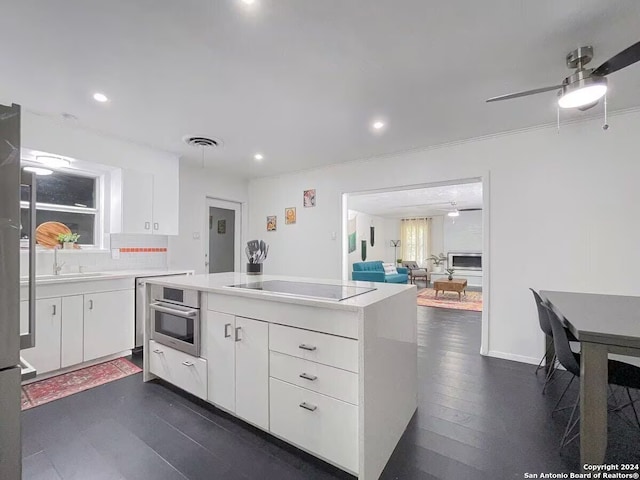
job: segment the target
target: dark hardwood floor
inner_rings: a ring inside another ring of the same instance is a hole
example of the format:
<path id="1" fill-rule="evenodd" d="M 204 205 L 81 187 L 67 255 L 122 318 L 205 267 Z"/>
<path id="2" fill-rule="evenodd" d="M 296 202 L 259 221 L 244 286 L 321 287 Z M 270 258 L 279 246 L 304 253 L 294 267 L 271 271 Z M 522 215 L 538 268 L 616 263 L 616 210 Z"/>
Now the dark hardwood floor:
<path id="1" fill-rule="evenodd" d="M 23 412 L 23 479 L 132 480 L 197 479 L 318 479 L 353 478 L 322 462 L 162 383 L 143 384 L 139 374 Z M 480 356 L 480 313 L 419 307 L 419 408 L 382 475 L 383 479 L 522 479 L 524 472 L 571 472 L 579 469 L 577 440 L 559 454 L 557 446 L 568 416 L 567 410 L 551 418 L 550 414 L 564 382 L 557 382 L 544 397 L 541 393 L 542 378 L 535 377 L 533 366 Z M 640 463 L 640 429 L 611 414 L 607 462 Z M 578 392 L 572 388 L 566 397 L 572 402 Z"/>

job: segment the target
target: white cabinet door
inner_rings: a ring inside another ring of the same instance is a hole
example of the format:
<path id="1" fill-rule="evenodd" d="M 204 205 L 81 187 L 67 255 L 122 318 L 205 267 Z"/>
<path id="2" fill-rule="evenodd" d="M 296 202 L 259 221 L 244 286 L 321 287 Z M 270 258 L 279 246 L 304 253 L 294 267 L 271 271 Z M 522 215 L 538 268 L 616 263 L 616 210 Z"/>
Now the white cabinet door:
<path id="1" fill-rule="evenodd" d="M 36 369 L 38 374 L 56 370 L 61 368 L 61 298 L 40 299 L 36 301 L 36 335 L 35 339 L 36 343 L 35 347 L 21 351 L 21 356 Z M 21 314 L 25 309 L 24 304 L 29 302 L 21 302 Z"/>
<path id="2" fill-rule="evenodd" d="M 179 187 L 178 176 L 158 175 L 153 175 L 153 233 L 164 235 L 178 235 L 179 231 Z"/>
<path id="3" fill-rule="evenodd" d="M 62 297 L 61 302 L 62 317 L 61 338 L 61 367 L 66 367 L 77 364 L 82 363 L 83 359 L 83 337 L 84 327 L 83 323 L 84 315 L 84 295 L 76 295 L 72 296 Z"/>
<path id="4" fill-rule="evenodd" d="M 84 361 L 95 359 L 127 350 L 132 349 L 134 345 L 134 314 L 135 306 L 133 289 L 129 290 L 88 294 L 84 296 Z"/>
<path id="5" fill-rule="evenodd" d="M 242 317 L 236 317 L 235 337 L 236 353 L 236 379 L 235 383 L 236 399 L 236 415 L 264 429 L 269 429 L 269 344 L 268 340 L 269 334 L 268 323 Z"/>
<path id="6" fill-rule="evenodd" d="M 132 234 L 151 234 L 153 225 L 153 174 L 131 170 L 124 170 L 122 173 L 122 227 L 121 232 Z"/>
<path id="7" fill-rule="evenodd" d="M 211 311 L 207 311 L 207 324 L 205 341 L 206 345 L 208 368 L 208 400 L 217 405 L 231 412 L 235 412 L 236 397 L 235 392 L 235 364 L 236 360 L 235 351 L 235 316 Z"/>

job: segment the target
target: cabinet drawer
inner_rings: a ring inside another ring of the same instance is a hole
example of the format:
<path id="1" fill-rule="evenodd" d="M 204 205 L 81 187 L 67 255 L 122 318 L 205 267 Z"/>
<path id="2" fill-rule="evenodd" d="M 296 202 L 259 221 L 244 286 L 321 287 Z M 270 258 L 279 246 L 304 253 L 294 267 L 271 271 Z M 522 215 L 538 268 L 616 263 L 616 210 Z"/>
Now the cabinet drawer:
<path id="1" fill-rule="evenodd" d="M 358 374 L 307 360 L 272 351 L 270 355 L 270 376 L 307 389 L 357 405 L 358 401 Z"/>
<path id="2" fill-rule="evenodd" d="M 351 339 L 275 324 L 270 324 L 269 339 L 269 346 L 271 350 L 354 372 L 358 372 L 358 341 Z"/>
<path id="3" fill-rule="evenodd" d="M 357 474 L 358 470 L 358 407 L 281 381 L 277 379 L 270 378 L 270 430 L 275 434 L 339 466 Z"/>
<path id="4" fill-rule="evenodd" d="M 150 340 L 149 343 L 149 368 L 151 373 L 194 395 L 203 399 L 207 399 L 207 363 L 205 359 L 194 357 L 190 355 Z"/>

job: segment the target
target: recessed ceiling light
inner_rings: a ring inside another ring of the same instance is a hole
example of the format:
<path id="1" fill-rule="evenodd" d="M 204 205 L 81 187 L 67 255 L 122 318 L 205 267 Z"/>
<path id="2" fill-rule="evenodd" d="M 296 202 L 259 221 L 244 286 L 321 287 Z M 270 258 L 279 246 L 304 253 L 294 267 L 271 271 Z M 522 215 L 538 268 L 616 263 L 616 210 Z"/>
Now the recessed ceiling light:
<path id="1" fill-rule="evenodd" d="M 35 173 L 36 175 L 43 176 L 50 175 L 54 172 L 53 171 L 49 169 L 38 167 L 24 167 L 24 171 Z"/>
<path id="2" fill-rule="evenodd" d="M 258 161 L 264 160 L 262 159 L 264 158 L 263 155 L 261 153 L 258 153 L 254 155 L 254 159 Z"/>
<path id="3" fill-rule="evenodd" d="M 378 130 L 382 129 L 385 125 L 385 123 L 381 121 L 377 121 L 373 123 L 373 128 L 377 130 Z"/>
<path id="4" fill-rule="evenodd" d="M 255 3 L 255 0 L 242 0 L 243 3 L 247 5 L 251 5 Z"/>
<path id="5" fill-rule="evenodd" d="M 71 162 L 68 160 L 59 157 L 51 156 L 36 156 L 36 160 L 37 162 L 52 168 L 60 168 L 69 167 Z"/>
<path id="6" fill-rule="evenodd" d="M 101 93 L 94 93 L 93 97 L 94 99 L 95 100 L 101 103 L 107 102 L 108 101 L 108 97 L 105 94 Z"/>

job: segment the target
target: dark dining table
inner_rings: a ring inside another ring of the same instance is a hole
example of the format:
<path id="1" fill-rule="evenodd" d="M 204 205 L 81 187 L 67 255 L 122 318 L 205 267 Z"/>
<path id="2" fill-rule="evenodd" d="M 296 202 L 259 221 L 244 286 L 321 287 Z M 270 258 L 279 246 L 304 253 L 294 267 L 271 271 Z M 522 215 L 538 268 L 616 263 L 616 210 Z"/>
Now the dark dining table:
<path id="1" fill-rule="evenodd" d="M 581 468 L 585 471 L 588 465 L 603 464 L 607 445 L 607 416 L 608 354 L 612 353 L 640 357 L 640 297 L 552 291 L 543 291 L 541 296 L 549 301 L 554 310 L 580 342 L 581 348 L 580 387 L 580 452 Z"/>

